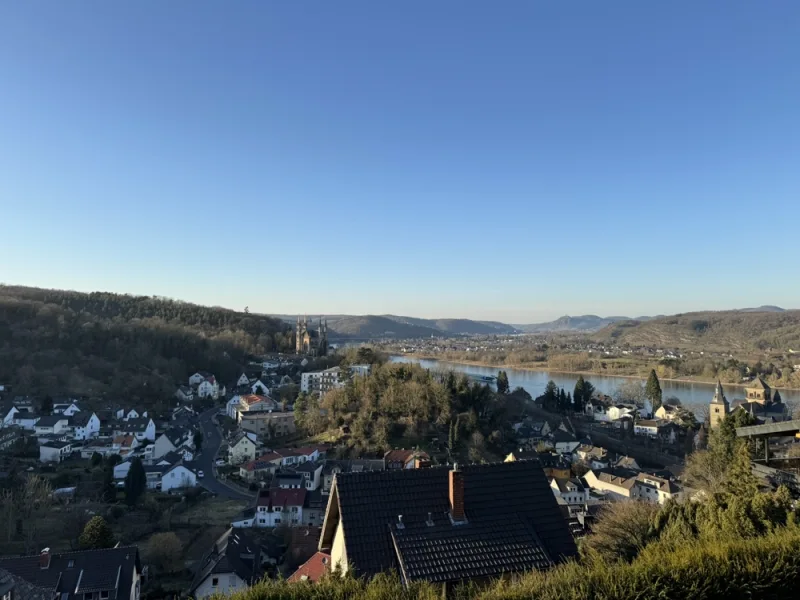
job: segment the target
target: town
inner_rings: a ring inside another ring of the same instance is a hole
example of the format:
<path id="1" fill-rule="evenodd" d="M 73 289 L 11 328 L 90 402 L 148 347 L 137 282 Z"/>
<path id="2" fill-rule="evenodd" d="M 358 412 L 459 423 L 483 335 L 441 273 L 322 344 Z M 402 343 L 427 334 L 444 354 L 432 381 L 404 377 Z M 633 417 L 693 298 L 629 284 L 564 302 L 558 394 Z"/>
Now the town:
<path id="1" fill-rule="evenodd" d="M 553 567 L 622 533 L 608 529 L 642 504 L 654 510 L 701 502 L 728 478 L 741 441 L 746 468 L 764 494 L 799 494 L 797 424 L 780 394 L 759 377 L 753 378 L 738 401 L 719 382 L 708 401 L 705 421 L 663 394 L 655 370 L 644 383 L 631 382 L 614 397 L 596 391 L 589 378 L 580 377 L 573 390 L 559 389 L 553 382 L 535 399 L 522 388 L 510 389 L 505 371 L 479 381 L 453 372 L 431 372 L 411 363 L 392 363 L 368 345 L 331 348 L 325 320 L 298 319 L 293 330 L 294 352 L 253 357 L 234 380 L 220 381 L 215 374 L 200 369 L 176 384 L 169 411 L 88 397 L 15 395 L 15 384 L 1 385 L 3 427 L 0 432 L 2 552 L 0 582 L 21 597 L 39 588 L 67 594 L 99 594 L 99 600 L 140 591 L 145 598 L 188 596 L 200 599 L 246 588 L 266 579 L 312 585 L 338 573 L 369 577 L 394 570 L 405 587 L 424 580 L 451 594 L 457 585 Z M 723 464 L 709 462 L 727 446 Z M 103 579 L 110 570 L 125 576 Z"/>

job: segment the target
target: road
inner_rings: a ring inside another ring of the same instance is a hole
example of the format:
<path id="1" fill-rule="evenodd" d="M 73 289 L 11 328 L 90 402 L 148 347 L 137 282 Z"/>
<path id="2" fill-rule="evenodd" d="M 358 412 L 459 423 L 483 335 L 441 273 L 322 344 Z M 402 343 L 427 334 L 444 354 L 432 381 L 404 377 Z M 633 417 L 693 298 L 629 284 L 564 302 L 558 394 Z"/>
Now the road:
<path id="1" fill-rule="evenodd" d="M 199 425 L 203 433 L 203 442 L 201 455 L 196 459 L 195 463 L 205 476 L 200 482 L 202 486 L 221 497 L 252 502 L 255 496 L 237 491 L 220 482 L 215 478 L 213 464 L 222 441 L 222 437 L 217 426 L 213 423 L 212 419 L 219 409 L 213 408 L 201 413 L 199 420 Z"/>

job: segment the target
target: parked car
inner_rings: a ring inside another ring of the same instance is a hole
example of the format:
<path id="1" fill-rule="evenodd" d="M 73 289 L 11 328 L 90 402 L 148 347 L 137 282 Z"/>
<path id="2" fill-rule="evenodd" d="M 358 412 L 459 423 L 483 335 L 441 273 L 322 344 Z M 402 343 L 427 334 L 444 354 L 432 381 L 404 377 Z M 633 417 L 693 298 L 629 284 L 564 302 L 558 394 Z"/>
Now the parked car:
<path id="1" fill-rule="evenodd" d="M 226 461 L 222 459 L 218 459 L 215 463 L 216 466 L 224 466 L 226 465 Z"/>
<path id="2" fill-rule="evenodd" d="M 204 472 L 201 470 L 200 469 L 197 473 L 197 477 L 201 479 L 204 478 Z"/>

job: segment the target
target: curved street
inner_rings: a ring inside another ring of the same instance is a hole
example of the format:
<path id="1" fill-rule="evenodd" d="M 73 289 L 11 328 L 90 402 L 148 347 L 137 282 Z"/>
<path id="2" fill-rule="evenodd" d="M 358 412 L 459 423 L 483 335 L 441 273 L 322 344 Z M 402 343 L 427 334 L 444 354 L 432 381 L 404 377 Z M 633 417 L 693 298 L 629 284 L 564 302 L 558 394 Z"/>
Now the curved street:
<path id="1" fill-rule="evenodd" d="M 214 465 L 222 441 L 222 437 L 219 429 L 213 421 L 214 416 L 220 408 L 211 408 L 200 414 L 198 423 L 203 435 L 203 441 L 201 454 L 195 461 L 198 468 L 204 472 L 204 478 L 198 481 L 200 485 L 220 497 L 245 501 L 252 501 L 256 495 L 241 492 L 216 479 Z"/>

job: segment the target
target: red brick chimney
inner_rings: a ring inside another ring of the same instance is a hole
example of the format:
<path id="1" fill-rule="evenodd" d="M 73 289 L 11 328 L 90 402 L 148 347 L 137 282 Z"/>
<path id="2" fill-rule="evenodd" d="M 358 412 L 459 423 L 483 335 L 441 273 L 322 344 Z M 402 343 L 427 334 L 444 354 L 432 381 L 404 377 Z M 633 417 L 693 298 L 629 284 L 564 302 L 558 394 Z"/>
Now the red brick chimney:
<path id="1" fill-rule="evenodd" d="M 41 569 L 49 569 L 51 557 L 50 552 L 50 547 L 42 549 L 40 556 L 39 565 Z"/>
<path id="2" fill-rule="evenodd" d="M 464 495 L 464 489 L 463 474 L 458 468 L 457 462 L 449 472 L 449 489 L 450 511 L 451 520 L 455 523 L 465 521 Z"/>

